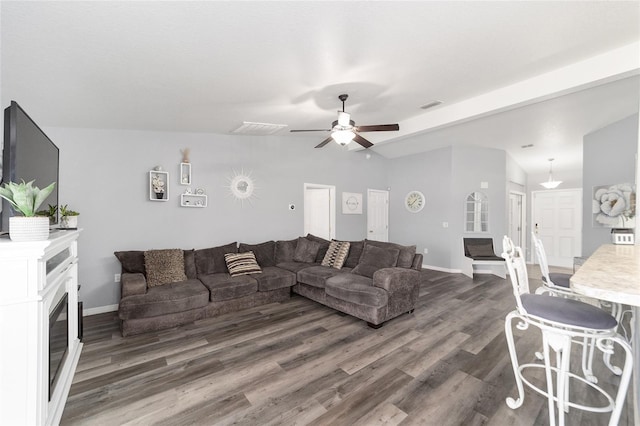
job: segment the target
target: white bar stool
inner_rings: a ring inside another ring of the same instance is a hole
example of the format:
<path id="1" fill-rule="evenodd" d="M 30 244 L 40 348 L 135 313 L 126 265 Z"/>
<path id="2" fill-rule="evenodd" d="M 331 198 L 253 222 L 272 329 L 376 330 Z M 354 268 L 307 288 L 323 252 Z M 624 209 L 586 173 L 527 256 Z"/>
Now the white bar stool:
<path id="1" fill-rule="evenodd" d="M 570 279 L 573 274 L 561 273 L 550 273 L 544 245 L 534 232 L 532 232 L 532 240 L 540 268 L 544 288 L 540 287 L 535 293 L 540 294 L 546 292 L 556 296 L 567 297 L 583 301 L 588 301 L 589 303 L 610 311 L 619 324 L 623 312 L 622 307 L 619 303 L 604 302 L 600 300 L 588 298 L 573 291 L 570 287 Z M 590 348 L 588 348 L 589 355 L 587 357 L 587 346 L 585 341 L 585 350 L 583 354 L 583 367 L 589 380 L 596 382 L 596 378 L 591 374 L 594 349 L 592 340 Z M 606 366 L 616 375 L 620 375 L 621 371 L 619 367 L 612 365 L 610 360 L 612 352 L 606 351 L 603 358 Z"/>
<path id="2" fill-rule="evenodd" d="M 515 409 L 521 406 L 524 400 L 524 384 L 548 399 L 550 425 L 556 426 L 556 404 L 559 424 L 564 426 L 564 416 L 570 407 L 593 412 L 611 412 L 609 425 L 613 426 L 618 424 L 631 376 L 633 361 L 631 348 L 625 339 L 616 332 L 617 322 L 612 315 L 592 305 L 570 298 L 556 297 L 545 294 L 530 294 L 526 264 L 521 248 L 514 246 L 506 236 L 503 241 L 505 263 L 508 269 L 516 302 L 516 309 L 508 314 L 505 321 L 505 332 L 518 392 L 518 399 L 507 397 L 506 402 L 510 408 Z M 612 351 L 613 343 L 617 343 L 626 353 L 617 394 L 614 398 L 595 383 L 586 378 L 570 372 L 571 343 L 581 342 L 575 339 L 588 340 L 594 339 L 596 346 L 604 352 Z M 544 364 L 536 363 L 519 364 L 514 342 L 512 322 L 517 319 L 516 327 L 520 330 L 526 330 L 531 326 L 538 328 L 542 334 Z M 570 384 L 576 381 L 594 389 L 606 399 L 607 404 L 600 406 L 585 406 L 569 401 Z M 533 368 L 544 369 L 547 383 L 546 390 L 538 388 L 525 377 L 523 371 Z M 556 353 L 556 363 L 552 367 L 550 349 Z M 556 386 L 554 390 L 554 374 Z"/>

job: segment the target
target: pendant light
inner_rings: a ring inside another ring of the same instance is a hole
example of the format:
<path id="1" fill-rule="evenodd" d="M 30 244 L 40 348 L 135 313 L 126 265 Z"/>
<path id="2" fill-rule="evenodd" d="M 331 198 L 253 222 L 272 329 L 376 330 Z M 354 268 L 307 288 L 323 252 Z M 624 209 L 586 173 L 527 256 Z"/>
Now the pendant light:
<path id="1" fill-rule="evenodd" d="M 557 181 L 553 179 L 552 172 L 552 163 L 554 160 L 554 158 L 551 158 L 548 160 L 550 164 L 550 168 L 548 181 L 539 184 L 541 185 L 547 189 L 554 189 L 558 187 L 562 182 L 563 181 Z"/>

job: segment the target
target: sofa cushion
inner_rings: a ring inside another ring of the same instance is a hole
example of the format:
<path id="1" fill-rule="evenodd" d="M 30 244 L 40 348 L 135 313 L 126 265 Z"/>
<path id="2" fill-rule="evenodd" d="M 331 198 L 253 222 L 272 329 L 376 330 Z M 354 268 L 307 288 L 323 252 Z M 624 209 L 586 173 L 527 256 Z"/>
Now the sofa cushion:
<path id="1" fill-rule="evenodd" d="M 469 254 L 472 258 L 479 257 L 485 257 L 489 256 L 492 257 L 496 256 L 494 250 L 493 245 L 491 241 L 486 243 L 476 244 L 469 244 L 467 247 Z"/>
<path id="2" fill-rule="evenodd" d="M 149 288 L 145 294 L 135 295 L 124 297 L 120 300 L 119 307 L 119 318 L 123 320 L 154 317 L 174 313 L 182 312 L 203 307 L 207 305 L 209 301 L 209 292 L 199 280 L 185 280 L 187 281 L 177 282 Z"/>
<path id="3" fill-rule="evenodd" d="M 264 292 L 286 287 L 291 287 L 296 284 L 296 273 L 273 266 L 263 268 L 261 274 L 251 275 L 258 283 L 258 291 Z"/>
<path id="4" fill-rule="evenodd" d="M 405 246 L 398 244 L 388 242 L 384 242 L 369 240 L 365 240 L 365 245 L 373 245 L 382 248 L 392 248 L 400 250 L 398 257 L 396 266 L 404 268 L 411 268 L 416 251 L 416 245 Z"/>
<path id="5" fill-rule="evenodd" d="M 375 307 L 377 308 L 386 306 L 388 303 L 388 294 L 386 290 L 372 286 L 372 280 L 367 278 L 355 275 L 349 276 L 346 274 L 340 274 L 327 280 L 325 290 L 327 295 L 348 302 L 360 305 Z"/>
<path id="6" fill-rule="evenodd" d="M 308 263 L 289 261 L 291 262 L 282 262 L 277 264 L 276 266 L 282 269 L 284 269 L 291 272 L 296 273 L 303 269 L 315 266 L 318 266 L 318 264 L 312 263 Z"/>
<path id="7" fill-rule="evenodd" d="M 341 269 L 345 261 L 349 251 L 350 246 L 350 242 L 341 242 L 333 240 L 330 244 L 328 249 L 322 261 L 322 266 L 327 266 L 332 267 L 337 269 Z"/>
<path id="8" fill-rule="evenodd" d="M 213 302 L 233 299 L 252 294 L 257 292 L 257 281 L 248 275 L 243 275 L 235 277 L 231 277 L 228 273 L 215 273 L 217 274 L 200 275 L 199 278 L 210 293 L 210 300 Z"/>
<path id="9" fill-rule="evenodd" d="M 252 251 L 254 254 L 258 264 L 262 267 L 266 267 L 275 266 L 276 241 L 268 241 L 263 243 L 253 245 L 242 243 L 239 244 L 238 252 L 240 253 Z"/>
<path id="10" fill-rule="evenodd" d="M 369 244 L 365 244 L 364 250 L 359 263 L 353 270 L 352 273 L 372 278 L 375 271 L 384 268 L 396 266 L 397 261 L 400 251 L 396 248 L 382 248 Z"/>
<path id="11" fill-rule="evenodd" d="M 349 241 L 350 245 L 349 252 L 344 264 L 345 267 L 354 268 L 358 264 L 364 248 L 364 239 L 359 241 Z"/>
<path id="12" fill-rule="evenodd" d="M 320 243 L 301 237 L 299 237 L 297 243 L 296 248 L 293 257 L 293 261 L 298 262 L 311 263 L 315 262 L 316 257 L 320 248 Z"/>
<path id="13" fill-rule="evenodd" d="M 297 275 L 297 281 L 314 287 L 324 288 L 326 284 L 326 280 L 339 274 L 346 274 L 342 271 L 329 266 L 313 266 L 300 270 Z"/>
<path id="14" fill-rule="evenodd" d="M 242 275 L 257 274 L 263 273 L 256 260 L 254 253 L 250 251 L 243 253 L 229 253 L 225 254 L 225 259 L 229 273 L 233 277 Z"/>
<path id="15" fill-rule="evenodd" d="M 330 241 L 312 234 L 308 233 L 305 238 L 312 241 L 319 243 L 320 245 L 315 261 L 317 263 L 321 263 L 330 245 Z"/>
<path id="16" fill-rule="evenodd" d="M 184 254 L 182 250 L 178 249 L 165 249 L 163 250 L 150 250 L 144 252 L 145 266 L 148 287 L 153 287 L 175 282 L 185 281 L 187 278 L 185 273 Z"/>
<path id="17" fill-rule="evenodd" d="M 275 257 L 275 261 L 276 265 L 283 262 L 292 262 L 295 251 L 297 244 L 297 239 L 292 240 L 284 240 L 276 241 Z"/>
<path id="18" fill-rule="evenodd" d="M 121 263 L 122 271 L 126 273 L 140 273 L 145 274 L 144 251 L 118 251 L 113 253 Z"/>
<path id="19" fill-rule="evenodd" d="M 184 263 L 185 273 L 188 279 L 197 279 L 197 272 L 195 262 L 195 252 L 192 248 L 191 250 L 184 250 Z"/>
<path id="20" fill-rule="evenodd" d="M 219 273 L 227 273 L 228 271 L 224 257 L 225 253 L 237 253 L 237 243 L 233 242 L 226 245 L 210 248 L 195 250 L 195 263 L 198 276 Z"/>

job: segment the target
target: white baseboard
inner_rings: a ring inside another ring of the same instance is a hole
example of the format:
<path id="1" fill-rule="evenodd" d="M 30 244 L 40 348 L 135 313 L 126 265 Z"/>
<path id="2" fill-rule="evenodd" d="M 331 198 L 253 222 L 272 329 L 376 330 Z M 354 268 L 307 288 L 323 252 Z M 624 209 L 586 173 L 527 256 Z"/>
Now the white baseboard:
<path id="1" fill-rule="evenodd" d="M 463 272 L 459 269 L 453 269 L 445 268 L 429 265 L 424 265 L 423 263 L 422 268 L 425 269 L 433 270 L 437 271 L 451 273 L 460 273 Z"/>
<path id="2" fill-rule="evenodd" d="M 118 304 L 112 304 L 114 305 L 109 305 L 98 307 L 86 309 L 83 309 L 83 317 L 86 316 L 96 315 L 98 314 L 110 312 L 114 312 L 118 310 Z"/>

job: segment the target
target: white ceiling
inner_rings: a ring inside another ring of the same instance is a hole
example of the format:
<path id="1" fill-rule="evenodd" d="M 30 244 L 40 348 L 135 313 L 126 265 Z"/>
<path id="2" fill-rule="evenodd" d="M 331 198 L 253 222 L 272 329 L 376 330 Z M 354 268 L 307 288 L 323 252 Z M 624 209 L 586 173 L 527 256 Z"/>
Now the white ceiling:
<path id="1" fill-rule="evenodd" d="M 229 133 L 246 121 L 286 124 L 288 129 L 329 128 L 339 106 L 338 93 L 350 93 L 347 108 L 357 124 L 400 123 L 400 133 L 363 134 L 377 144 L 373 149 L 385 157 L 396 157 L 456 143 L 475 144 L 506 149 L 529 174 L 547 171 L 549 157 L 555 157 L 554 170 L 581 168 L 582 135 L 637 112 L 640 101 L 640 2 L 634 2 L 245 2 L 1 2 L 1 101 L 6 106 L 14 98 L 43 126 L 132 129 L 166 131 Z M 445 102 L 442 106 L 426 111 L 418 108 L 434 98 Z M 308 133 L 309 149 L 323 139 L 324 134 Z M 535 147 L 524 151 L 519 146 L 533 143 Z M 290 137 L 287 129 L 278 134 Z"/>

